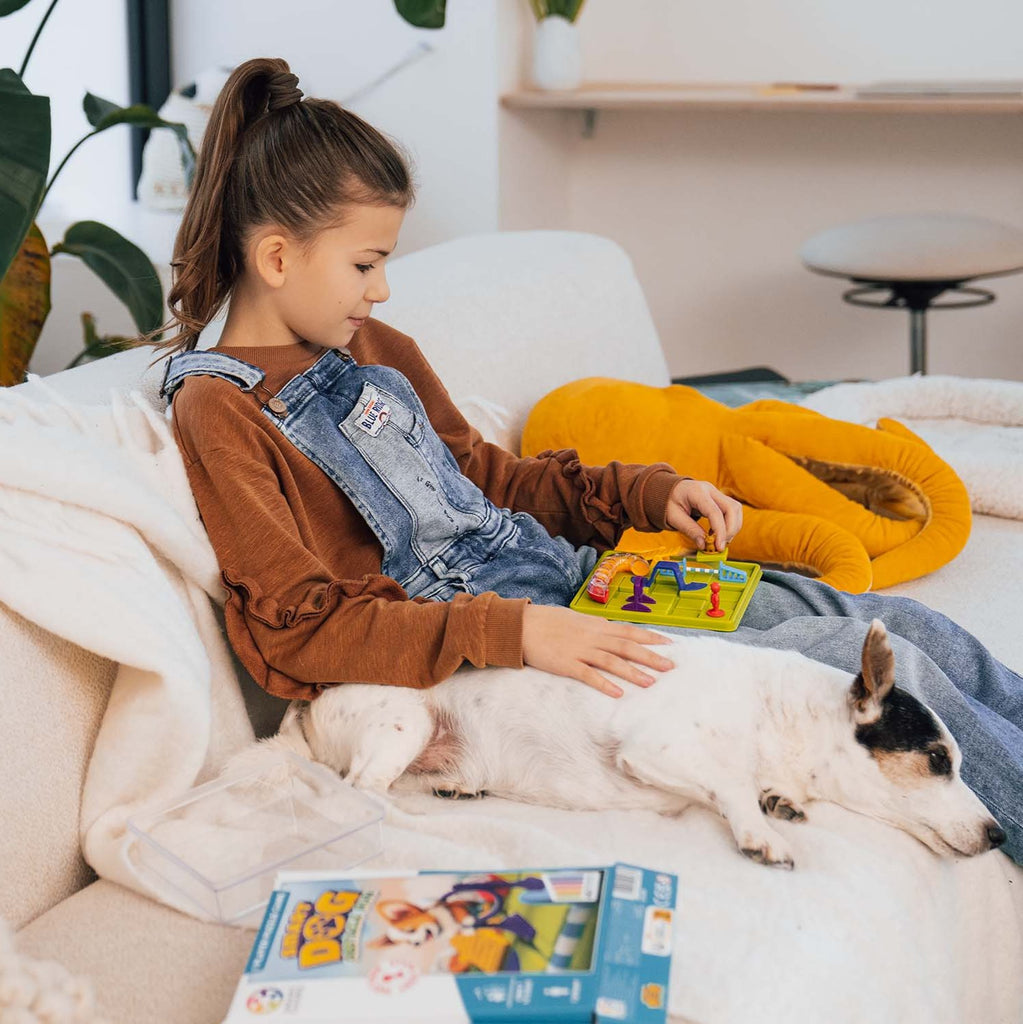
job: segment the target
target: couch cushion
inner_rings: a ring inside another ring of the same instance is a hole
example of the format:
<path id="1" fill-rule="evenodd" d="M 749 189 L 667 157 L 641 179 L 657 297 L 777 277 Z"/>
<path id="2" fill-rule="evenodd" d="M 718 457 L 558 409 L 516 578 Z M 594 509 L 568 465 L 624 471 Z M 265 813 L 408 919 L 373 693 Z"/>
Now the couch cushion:
<path id="1" fill-rule="evenodd" d="M 224 1017 L 255 936 L 255 931 L 203 923 L 107 881 L 99 880 L 60 903 L 17 934 L 17 947 L 20 953 L 57 961 L 73 973 L 87 977 L 94 987 L 100 1012 L 112 1024 L 213 1024 Z"/>
<path id="2" fill-rule="evenodd" d="M 532 406 L 552 389 L 582 376 L 611 376 L 658 386 L 669 384 L 669 373 L 652 318 L 629 255 L 612 240 L 579 231 L 500 231 L 461 237 L 394 259 L 387 272 L 393 295 L 374 313 L 379 319 L 414 338 L 458 406 L 485 437 L 517 453 L 522 427 Z"/>
<path id="3" fill-rule="evenodd" d="M 94 877 L 81 857 L 78 831 L 80 794 L 86 768 L 117 667 L 114 663 L 58 637 L 0 604 L 0 696 L 3 702 L 4 727 L 0 753 L 0 915 L 17 927 L 37 916 Z"/>

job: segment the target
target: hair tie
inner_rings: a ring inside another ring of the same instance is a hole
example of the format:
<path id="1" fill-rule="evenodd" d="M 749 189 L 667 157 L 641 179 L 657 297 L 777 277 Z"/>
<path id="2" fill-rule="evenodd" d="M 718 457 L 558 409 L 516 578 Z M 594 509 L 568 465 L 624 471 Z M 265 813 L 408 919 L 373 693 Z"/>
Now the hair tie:
<path id="1" fill-rule="evenodd" d="M 279 72 L 270 77 L 268 84 L 268 111 L 274 111 L 298 103 L 302 98 L 304 94 L 298 87 L 298 79 L 296 75 L 286 72 Z"/>

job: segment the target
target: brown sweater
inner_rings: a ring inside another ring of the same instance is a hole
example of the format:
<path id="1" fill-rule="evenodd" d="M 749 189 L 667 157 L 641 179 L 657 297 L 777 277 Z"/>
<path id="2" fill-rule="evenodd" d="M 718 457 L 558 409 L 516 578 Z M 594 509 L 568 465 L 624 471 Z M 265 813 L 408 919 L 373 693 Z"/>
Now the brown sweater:
<path id="1" fill-rule="evenodd" d="M 188 376 L 173 399 L 173 427 L 195 498 L 228 591 L 224 615 L 229 642 L 254 679 L 272 695 L 312 700 L 327 685 L 351 680 L 425 687 L 447 678 L 462 664 L 521 667 L 524 599 L 504 599 L 495 593 L 461 594 L 448 603 L 413 599 L 392 579 L 381 574 L 383 548 L 347 497 L 317 465 L 295 448 L 261 411 L 262 397 L 215 376 Z M 497 506 L 531 513 L 550 533 L 606 551 L 629 524 L 643 530 L 663 529 L 668 494 L 679 478 L 669 465 L 584 467 L 571 449 L 522 459 L 488 442 L 463 418 L 413 340 L 372 318 L 355 333 L 349 347 L 357 363 L 394 366 L 411 381 L 432 423 L 463 471 Z M 325 349 L 304 342 L 285 346 L 215 347 L 265 371 L 265 386 L 273 394 L 322 355 Z"/>

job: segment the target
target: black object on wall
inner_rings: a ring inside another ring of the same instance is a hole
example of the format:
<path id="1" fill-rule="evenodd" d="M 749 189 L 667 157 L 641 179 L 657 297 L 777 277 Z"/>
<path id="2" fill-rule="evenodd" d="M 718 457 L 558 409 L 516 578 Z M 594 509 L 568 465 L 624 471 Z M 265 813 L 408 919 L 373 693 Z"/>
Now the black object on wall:
<path id="1" fill-rule="evenodd" d="M 127 12 L 130 104 L 145 103 L 157 111 L 171 91 L 169 0 L 126 0 Z M 137 200 L 137 187 L 142 167 L 142 151 L 151 129 L 131 126 L 132 198 Z"/>

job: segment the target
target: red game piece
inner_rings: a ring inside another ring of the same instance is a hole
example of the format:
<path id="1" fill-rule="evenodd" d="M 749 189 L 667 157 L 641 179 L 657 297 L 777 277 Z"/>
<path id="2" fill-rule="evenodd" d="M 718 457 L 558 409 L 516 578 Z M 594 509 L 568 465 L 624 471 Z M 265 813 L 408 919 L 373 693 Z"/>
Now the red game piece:
<path id="1" fill-rule="evenodd" d="M 720 583 L 715 581 L 710 584 L 711 598 L 711 607 L 706 613 L 707 616 L 716 618 L 725 616 L 725 611 L 720 608 Z"/>

